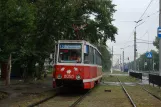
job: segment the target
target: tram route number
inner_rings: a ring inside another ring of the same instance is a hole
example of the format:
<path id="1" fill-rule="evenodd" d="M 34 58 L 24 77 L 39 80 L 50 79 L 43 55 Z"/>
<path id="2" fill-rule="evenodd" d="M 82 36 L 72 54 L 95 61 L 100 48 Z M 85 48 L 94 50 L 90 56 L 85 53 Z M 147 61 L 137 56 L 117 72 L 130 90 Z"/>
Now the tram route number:
<path id="1" fill-rule="evenodd" d="M 74 78 L 74 75 L 64 75 L 64 78 Z"/>

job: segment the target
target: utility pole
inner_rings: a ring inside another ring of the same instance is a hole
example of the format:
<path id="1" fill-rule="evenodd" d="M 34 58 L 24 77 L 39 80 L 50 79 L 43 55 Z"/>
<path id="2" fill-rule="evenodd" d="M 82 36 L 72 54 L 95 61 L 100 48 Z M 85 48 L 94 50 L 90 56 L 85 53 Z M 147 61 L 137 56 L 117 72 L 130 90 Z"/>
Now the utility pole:
<path id="1" fill-rule="evenodd" d="M 120 71 L 122 71 L 121 68 L 121 53 L 120 56 Z"/>
<path id="2" fill-rule="evenodd" d="M 111 69 L 111 73 L 113 73 L 113 45 L 112 47 L 112 60 Z"/>
<path id="3" fill-rule="evenodd" d="M 123 68 L 122 66 L 123 69 L 123 73 L 124 71 L 124 48 L 123 50 L 123 60 L 122 58 L 123 62 Z"/>
<path id="4" fill-rule="evenodd" d="M 161 77 L 161 38 L 159 38 L 159 74 Z M 161 0 L 160 0 L 159 5 L 159 27 L 161 27 Z"/>
<path id="5" fill-rule="evenodd" d="M 135 26 L 134 39 L 134 72 L 136 72 L 136 28 Z"/>
<path id="6" fill-rule="evenodd" d="M 134 72 L 136 72 L 136 49 L 137 51 L 136 46 L 136 28 L 142 24 L 144 23 L 144 22 L 140 24 L 135 26 L 134 37 Z M 144 19 L 140 19 L 140 20 L 134 22 L 137 24 Z"/>
<path id="7" fill-rule="evenodd" d="M 138 72 L 140 72 L 140 60 L 137 61 L 139 61 L 138 64 Z"/>

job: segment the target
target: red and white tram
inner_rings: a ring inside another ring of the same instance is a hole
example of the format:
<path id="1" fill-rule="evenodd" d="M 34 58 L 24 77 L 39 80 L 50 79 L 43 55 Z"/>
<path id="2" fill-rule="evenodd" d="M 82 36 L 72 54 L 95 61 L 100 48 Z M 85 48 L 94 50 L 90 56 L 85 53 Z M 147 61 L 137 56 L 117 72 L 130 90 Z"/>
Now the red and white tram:
<path id="1" fill-rule="evenodd" d="M 80 86 L 84 88 L 85 89 L 89 89 L 93 88 L 96 83 L 99 83 L 102 77 L 102 73 L 101 54 L 97 48 L 88 42 L 87 42 L 83 40 L 59 40 L 57 46 L 56 44 L 55 57 L 55 62 L 53 76 L 53 88 L 64 85 L 71 86 Z"/>

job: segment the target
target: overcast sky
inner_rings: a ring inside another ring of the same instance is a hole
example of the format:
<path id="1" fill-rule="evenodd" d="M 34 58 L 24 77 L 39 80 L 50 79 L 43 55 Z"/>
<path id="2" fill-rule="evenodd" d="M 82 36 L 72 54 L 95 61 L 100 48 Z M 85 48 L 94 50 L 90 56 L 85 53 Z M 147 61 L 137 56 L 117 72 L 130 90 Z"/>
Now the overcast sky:
<path id="1" fill-rule="evenodd" d="M 134 29 L 135 25 L 136 25 L 134 21 L 138 21 L 141 16 L 150 2 L 152 0 L 113 0 L 113 4 L 118 5 L 115 7 L 117 11 L 115 12 L 114 17 L 115 21 L 113 23 L 118 29 L 118 35 L 116 35 L 116 43 L 110 42 L 112 41 L 107 41 L 107 45 L 108 45 L 110 49 L 113 45 L 114 49 L 114 54 L 122 54 L 122 50 L 119 48 L 126 48 L 124 49 L 125 53 L 125 62 L 127 62 L 127 57 L 129 57 L 131 62 L 134 58 L 134 46 L 133 48 L 134 41 L 133 43 L 134 38 L 133 33 L 134 35 Z M 159 25 L 159 12 L 157 12 L 159 9 L 159 0 L 153 0 L 152 4 L 151 5 L 143 17 L 143 21 L 139 23 L 145 22 L 143 24 L 138 27 L 137 28 L 137 39 L 149 40 L 150 42 L 154 41 L 154 40 L 157 35 L 157 29 Z M 152 45 L 154 44 L 149 44 L 137 43 L 137 49 L 139 54 L 141 54 L 152 49 L 156 50 L 156 48 Z M 114 55 L 114 64 L 118 61 L 119 57 L 118 55 Z M 144 42 L 146 41 L 137 40 L 137 42 Z M 149 16 L 150 14 L 150 17 L 146 17 Z M 131 45 L 130 46 L 130 47 L 127 46 Z"/>

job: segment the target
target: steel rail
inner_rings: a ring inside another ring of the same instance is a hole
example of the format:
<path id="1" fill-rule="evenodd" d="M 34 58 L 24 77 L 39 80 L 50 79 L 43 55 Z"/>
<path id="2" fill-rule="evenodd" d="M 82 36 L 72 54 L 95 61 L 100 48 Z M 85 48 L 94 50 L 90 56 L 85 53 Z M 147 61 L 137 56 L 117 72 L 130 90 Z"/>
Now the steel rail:
<path id="1" fill-rule="evenodd" d="M 122 82 L 118 79 L 120 78 L 116 77 L 118 81 L 119 81 L 122 88 L 125 93 L 130 101 L 130 103 L 131 103 L 133 107 L 137 107 L 132 99 L 125 88 L 122 84 Z"/>
<path id="2" fill-rule="evenodd" d="M 54 95 L 47 97 L 39 101 L 32 104 L 26 107 L 33 107 L 43 103 L 57 96 L 58 94 L 59 93 L 55 93 Z M 52 90 L 54 90 L 56 90 L 62 87 L 58 87 Z M 48 91 L 44 91 L 47 92 L 48 92 Z M 50 89 L 49 92 L 50 91 L 51 91 Z"/>
<path id="3" fill-rule="evenodd" d="M 55 94 L 42 100 L 38 102 L 32 104 L 27 107 L 33 107 L 43 103 L 57 96 L 57 94 Z"/>
<path id="4" fill-rule="evenodd" d="M 161 101 L 161 98 L 147 90 L 148 89 L 143 88 L 145 87 L 141 85 L 142 84 L 136 83 L 138 84 L 142 87 L 141 88 L 152 96 Z"/>
<path id="5" fill-rule="evenodd" d="M 69 106 L 70 107 L 76 107 L 76 105 L 77 105 L 90 93 L 96 86 L 95 87 L 91 89 L 83 95 L 77 99 L 74 103 Z"/>

